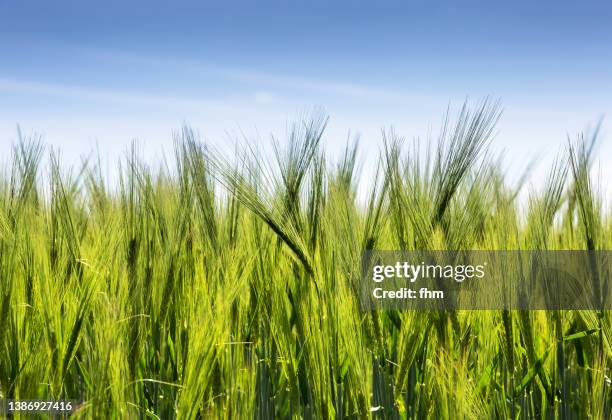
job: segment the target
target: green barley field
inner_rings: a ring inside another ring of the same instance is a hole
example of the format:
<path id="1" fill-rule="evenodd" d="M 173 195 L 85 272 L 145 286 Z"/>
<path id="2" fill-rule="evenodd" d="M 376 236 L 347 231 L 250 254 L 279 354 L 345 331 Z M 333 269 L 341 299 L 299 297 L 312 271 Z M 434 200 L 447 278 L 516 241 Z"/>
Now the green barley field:
<path id="1" fill-rule="evenodd" d="M 359 144 L 348 142 L 344 156 L 332 160 L 320 144 L 328 118 L 318 114 L 296 121 L 287 138 L 274 142 L 271 153 L 259 152 L 254 144 L 242 142 L 231 156 L 207 146 L 187 127 L 177 134 L 170 165 L 147 166 L 133 147 L 115 167 L 118 174 L 112 184 L 102 174 L 101 164 L 95 157 L 68 169 L 58 153 L 32 138 L 21 138 L 5 161 L 0 180 L 0 399 L 69 399 L 79 401 L 76 418 L 285 419 L 608 419 L 612 414 L 612 317 L 608 311 L 363 311 L 359 301 L 361 251 L 374 249 L 421 250 L 612 249 L 612 218 L 596 172 L 596 158 L 610 165 L 609 156 L 596 156 L 597 132 L 559 141 L 561 151 L 547 178 L 531 189 L 528 176 L 511 181 L 498 156 L 489 151 L 501 113 L 498 105 L 486 102 L 449 112 L 440 134 L 428 142 L 405 141 L 389 130 L 381 138 L 376 177 L 359 177 Z"/>

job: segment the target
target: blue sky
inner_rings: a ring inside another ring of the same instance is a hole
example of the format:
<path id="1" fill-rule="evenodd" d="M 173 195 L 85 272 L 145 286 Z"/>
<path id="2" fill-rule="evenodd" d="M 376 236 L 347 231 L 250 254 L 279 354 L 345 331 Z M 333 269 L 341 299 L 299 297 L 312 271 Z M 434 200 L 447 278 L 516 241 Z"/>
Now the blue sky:
<path id="1" fill-rule="evenodd" d="M 110 161 L 123 153 L 132 139 L 138 138 L 144 154 L 153 159 L 172 149 L 172 133 L 185 121 L 197 129 L 210 142 L 229 145 L 236 136 L 267 138 L 271 131 L 282 137 L 288 120 L 321 105 L 331 117 L 325 145 L 333 153 L 342 147 L 349 131 L 361 134 L 364 160 L 373 155 L 381 143 L 380 129 L 391 126 L 408 138 L 434 133 L 448 104 L 458 106 L 467 98 L 478 99 L 486 95 L 502 100 L 504 114 L 494 146 L 505 154 L 510 170 L 524 167 L 526 157 L 540 156 L 543 168 L 570 137 L 604 117 L 604 137 L 599 156 L 612 155 L 609 121 L 612 111 L 612 7 L 611 2 L 513 2 L 261 1 L 173 2 L 137 1 L 52 1 L 5 0 L 0 3 L 0 156 L 7 156 L 19 123 L 24 133 L 41 133 L 46 143 L 59 148 L 67 161 L 74 162 L 97 146 Z"/>

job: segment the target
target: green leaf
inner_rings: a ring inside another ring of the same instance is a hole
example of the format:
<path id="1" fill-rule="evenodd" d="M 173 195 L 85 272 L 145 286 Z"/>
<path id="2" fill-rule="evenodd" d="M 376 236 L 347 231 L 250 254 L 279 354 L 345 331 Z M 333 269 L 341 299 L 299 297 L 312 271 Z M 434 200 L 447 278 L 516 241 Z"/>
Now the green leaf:
<path id="1" fill-rule="evenodd" d="M 514 392 L 515 396 L 519 396 L 541 370 L 543 365 L 547 358 L 550 352 L 551 347 L 549 347 L 544 354 L 538 359 L 536 361 L 529 369 L 527 373 L 523 378 L 520 383 L 518 387 L 516 387 Z"/>
<path id="2" fill-rule="evenodd" d="M 569 335 L 563 337 L 563 341 L 568 341 L 580 339 L 591 335 L 599 331 L 599 329 L 598 328 L 594 328 Z"/>
<path id="3" fill-rule="evenodd" d="M 493 360 L 491 364 L 487 367 L 482 375 L 479 380 L 477 386 L 477 392 L 481 392 L 490 385 L 493 378 L 493 373 L 498 361 L 498 355 Z"/>

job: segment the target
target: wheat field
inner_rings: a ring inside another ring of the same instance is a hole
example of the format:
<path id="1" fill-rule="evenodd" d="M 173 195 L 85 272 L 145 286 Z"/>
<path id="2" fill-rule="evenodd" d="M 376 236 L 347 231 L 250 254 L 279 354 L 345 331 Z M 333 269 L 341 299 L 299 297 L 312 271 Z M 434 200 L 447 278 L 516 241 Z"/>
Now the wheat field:
<path id="1" fill-rule="evenodd" d="M 204 145 L 193 131 L 185 127 L 175 138 L 174 164 L 155 169 L 144 163 L 134 147 L 117 166 L 117 183 L 110 185 L 95 158 L 68 169 L 57 154 L 35 139 L 21 138 L 0 177 L 0 399 L 54 398 L 80 401 L 75 417 L 110 419 L 138 418 L 223 419 L 243 418 L 342 419 L 349 418 L 430 419 L 608 419 L 612 414 L 612 318 L 608 311 L 363 311 L 359 304 L 360 258 L 363 250 L 550 249 L 604 250 L 612 248 L 612 218 L 593 170 L 597 133 L 571 140 L 555 162 L 541 188 L 528 189 L 528 176 L 512 183 L 490 146 L 501 114 L 499 106 L 486 101 L 471 107 L 467 105 L 446 117 L 440 135 L 424 148 L 389 131 L 381 139 L 376 178 L 359 177 L 359 145 L 349 142 L 341 159 L 330 161 L 321 143 L 328 118 L 319 114 L 296 121 L 293 130 L 266 155 L 245 142 L 232 157 Z"/>

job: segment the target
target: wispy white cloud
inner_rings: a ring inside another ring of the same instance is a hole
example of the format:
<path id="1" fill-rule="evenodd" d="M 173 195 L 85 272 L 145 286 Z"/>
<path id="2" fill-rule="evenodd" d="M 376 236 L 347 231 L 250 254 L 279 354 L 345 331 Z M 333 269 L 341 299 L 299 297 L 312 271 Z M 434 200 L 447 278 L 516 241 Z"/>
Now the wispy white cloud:
<path id="1" fill-rule="evenodd" d="M 267 91 L 258 91 L 253 94 L 253 98 L 255 102 L 256 103 L 260 105 L 268 105 L 276 103 L 279 99 L 274 93 Z"/>
<path id="2" fill-rule="evenodd" d="M 0 78 L 0 91 L 23 94 L 55 96 L 85 100 L 117 103 L 147 107 L 169 108 L 187 110 L 219 109 L 219 107 L 226 107 L 229 111 L 233 107 L 228 103 L 221 101 L 214 102 L 187 98 L 120 91 L 97 88 L 23 80 Z"/>
<path id="3" fill-rule="evenodd" d="M 254 105 L 279 108 L 281 103 L 286 110 L 333 101 L 346 104 L 346 108 L 352 108 L 356 99 L 373 106 L 382 105 L 393 106 L 420 103 L 438 104 L 441 100 L 432 95 L 426 96 L 410 95 L 400 90 L 391 90 L 363 84 L 303 77 L 298 75 L 275 74 L 273 70 L 265 71 L 228 67 L 192 60 L 151 56 L 119 51 L 51 45 L 50 49 L 59 53 L 83 58 L 86 62 L 103 61 L 106 66 L 118 69 L 131 68 L 141 69 L 146 72 L 152 69 L 162 70 L 178 80 L 184 77 L 195 77 L 207 80 L 214 79 L 227 82 L 232 88 L 232 94 L 227 93 L 215 98 L 205 97 L 201 93 L 196 96 L 178 96 L 171 94 L 159 94 L 150 88 L 138 91 L 104 87 L 58 83 L 48 80 L 26 80 L 0 77 L 0 91 L 26 94 L 62 97 L 94 102 L 116 103 L 135 107 L 177 110 L 181 112 L 224 111 L 230 113 L 240 107 L 245 111 Z M 249 84 L 247 88 L 239 84 Z"/>
<path id="4" fill-rule="evenodd" d="M 85 56 L 95 57 L 107 60 L 111 60 L 117 63 L 141 65 L 146 68 L 166 68 L 170 66 L 182 72 L 199 74 L 217 77 L 233 81 L 250 83 L 290 91 L 305 91 L 313 93 L 336 95 L 345 97 L 399 103 L 403 103 L 427 100 L 431 101 L 435 99 L 434 95 L 409 93 L 400 89 L 388 89 L 366 84 L 293 75 L 280 74 L 269 71 L 260 71 L 223 66 L 191 60 L 168 57 L 163 58 L 126 52 L 92 49 L 80 49 L 79 52 Z"/>

